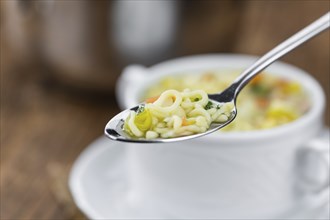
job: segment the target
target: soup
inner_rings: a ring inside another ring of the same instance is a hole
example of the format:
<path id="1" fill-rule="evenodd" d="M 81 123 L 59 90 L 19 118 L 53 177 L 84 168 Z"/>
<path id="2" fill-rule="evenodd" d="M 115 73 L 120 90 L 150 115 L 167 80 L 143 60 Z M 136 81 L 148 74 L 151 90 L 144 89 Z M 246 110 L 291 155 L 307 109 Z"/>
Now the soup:
<path id="1" fill-rule="evenodd" d="M 310 101 L 308 96 L 302 86 L 297 81 L 293 81 L 283 77 L 265 73 L 261 73 L 252 80 L 240 93 L 237 100 L 237 105 L 238 113 L 236 119 L 220 131 L 247 131 L 263 129 L 267 129 L 282 125 L 295 120 L 307 112 L 310 107 Z M 156 82 L 147 88 L 140 100 L 145 100 L 146 98 L 158 96 L 163 92 L 169 89 L 174 89 L 180 91 L 186 89 L 197 90 L 201 89 L 210 94 L 220 92 L 229 86 L 239 75 L 239 71 L 208 71 L 201 73 L 196 73 L 175 75 L 167 76 Z"/>

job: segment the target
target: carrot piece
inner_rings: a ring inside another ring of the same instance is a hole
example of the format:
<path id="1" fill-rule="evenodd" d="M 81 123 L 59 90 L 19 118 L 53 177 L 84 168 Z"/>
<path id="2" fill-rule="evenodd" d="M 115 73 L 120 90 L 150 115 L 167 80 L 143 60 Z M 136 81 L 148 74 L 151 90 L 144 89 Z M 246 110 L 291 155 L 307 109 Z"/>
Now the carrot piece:
<path id="1" fill-rule="evenodd" d="M 251 84 L 254 85 L 260 83 L 262 81 L 263 77 L 261 74 L 260 72 L 260 74 L 256 76 L 251 80 Z"/>
<path id="2" fill-rule="evenodd" d="M 259 107 L 264 108 L 266 108 L 268 106 L 269 102 L 267 99 L 263 98 L 260 98 L 256 100 L 257 103 Z"/>
<path id="3" fill-rule="evenodd" d="M 148 98 L 144 101 L 147 103 L 154 103 L 159 97 L 160 96 L 155 96 L 153 97 Z"/>
<path id="4" fill-rule="evenodd" d="M 203 76 L 202 74 L 201 80 L 204 81 L 211 82 L 209 81 L 215 80 L 216 77 L 215 77 L 214 73 L 210 72 L 205 73 Z"/>
<path id="5" fill-rule="evenodd" d="M 191 122 L 188 122 L 186 118 L 187 117 L 182 117 L 182 126 L 186 126 L 191 125 Z"/>

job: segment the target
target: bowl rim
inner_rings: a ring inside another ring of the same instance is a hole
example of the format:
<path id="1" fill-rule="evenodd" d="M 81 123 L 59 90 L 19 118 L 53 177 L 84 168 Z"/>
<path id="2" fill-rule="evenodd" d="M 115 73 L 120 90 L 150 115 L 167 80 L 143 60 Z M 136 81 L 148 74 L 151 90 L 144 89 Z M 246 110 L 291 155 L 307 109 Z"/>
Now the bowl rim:
<path id="1" fill-rule="evenodd" d="M 241 141 L 266 140 L 289 134 L 291 134 L 300 129 L 311 126 L 315 123 L 318 123 L 322 117 L 325 109 L 325 95 L 319 83 L 307 72 L 293 65 L 280 61 L 276 61 L 265 70 L 268 73 L 278 75 L 284 75 L 289 78 L 296 80 L 306 89 L 311 99 L 312 105 L 309 111 L 295 121 L 271 128 L 262 130 L 241 131 L 216 132 L 198 139 L 205 141 L 219 141 L 220 139 L 223 141 L 230 141 L 234 140 Z M 220 65 L 221 62 L 223 66 L 228 65 L 228 69 L 230 69 L 230 65 L 234 62 L 242 66 L 246 66 L 252 63 L 259 58 L 256 56 L 240 54 L 202 54 L 175 58 L 159 63 L 145 69 L 144 78 L 147 78 L 148 82 L 154 81 L 168 75 L 182 74 L 183 72 L 191 70 L 192 71 L 199 71 L 203 69 L 213 69 Z M 138 103 L 137 94 L 148 86 L 140 81 L 134 81 L 135 86 L 135 102 Z M 130 90 L 134 90 L 134 86 L 126 86 L 118 89 Z M 127 108 L 127 103 L 125 99 L 124 104 Z M 285 70 L 285 74 L 281 72 Z M 118 87 L 123 87 L 122 85 Z"/>

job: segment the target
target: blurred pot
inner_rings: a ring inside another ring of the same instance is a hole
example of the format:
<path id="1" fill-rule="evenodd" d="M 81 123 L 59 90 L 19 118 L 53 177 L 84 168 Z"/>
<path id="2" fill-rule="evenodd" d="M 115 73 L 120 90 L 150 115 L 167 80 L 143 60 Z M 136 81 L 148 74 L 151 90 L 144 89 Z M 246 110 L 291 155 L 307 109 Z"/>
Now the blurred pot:
<path id="1" fill-rule="evenodd" d="M 5 12 L 8 40 L 15 50 L 15 54 L 22 54 L 24 59 L 35 59 L 41 61 L 47 75 L 65 84 L 76 87 L 105 92 L 112 92 L 119 74 L 124 66 L 133 63 L 148 65 L 156 63 L 174 56 L 186 54 L 210 52 L 223 52 L 229 50 L 237 25 L 240 4 L 229 1 L 206 1 L 202 3 L 171 1 L 59 1 L 52 0 L 42 1 L 30 1 L 12 0 L 5 4 Z"/>

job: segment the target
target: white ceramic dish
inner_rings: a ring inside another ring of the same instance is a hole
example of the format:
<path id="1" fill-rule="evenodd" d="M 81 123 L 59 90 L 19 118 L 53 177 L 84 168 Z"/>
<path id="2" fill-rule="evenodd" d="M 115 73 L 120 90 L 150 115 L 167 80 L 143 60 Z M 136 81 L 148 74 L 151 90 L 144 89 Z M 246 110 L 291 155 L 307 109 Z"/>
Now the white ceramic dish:
<path id="1" fill-rule="evenodd" d="M 104 137 L 101 137 L 89 145 L 81 154 L 74 164 L 71 171 L 69 184 L 71 193 L 77 205 L 84 214 L 90 219 L 106 220 L 115 219 L 179 219 L 175 216 L 163 216 L 153 213 L 152 207 L 139 212 L 127 202 L 129 194 L 130 186 L 128 175 L 126 151 L 129 146 L 125 143 L 113 142 Z M 267 219 L 284 219 L 288 220 L 293 219 L 306 220 L 329 219 L 329 202 L 318 203 L 314 204 L 305 205 L 301 202 L 292 207 L 285 213 L 279 213 L 276 215 L 269 215 Z M 322 134 L 324 139 L 329 138 L 329 129 L 325 129 Z M 218 210 L 221 216 L 221 210 Z M 245 219 L 249 219 L 247 216 Z"/>
<path id="2" fill-rule="evenodd" d="M 325 105 L 325 97 L 319 84 L 307 73 L 300 69 L 277 61 L 268 68 L 267 72 L 299 81 L 309 94 L 313 106 L 306 114 L 294 122 L 271 129 L 261 131 L 217 133 L 193 140 L 173 144 L 139 145 L 100 141 L 84 153 L 73 169 L 70 184 L 71 189 L 78 204 L 91 218 L 123 218 L 136 219 L 140 218 L 177 219 L 275 219 L 287 219 L 299 215 L 306 219 L 310 216 L 329 200 L 329 138 L 319 138 L 324 124 L 322 117 Z M 118 100 L 121 107 L 126 108 L 136 105 L 145 89 L 151 84 L 168 74 L 193 73 L 213 69 L 243 69 L 255 61 L 256 57 L 237 55 L 203 55 L 176 59 L 147 68 L 135 65 L 126 68 L 118 82 Z M 103 149 L 101 153 L 93 148 Z M 108 142 L 109 151 L 105 149 Z M 96 201 L 92 205 L 89 201 Z"/>
<path id="3" fill-rule="evenodd" d="M 165 215 L 174 215 L 184 218 L 202 218 L 222 217 L 244 218 L 248 216 L 266 216 L 270 213 L 280 213 L 292 206 L 304 196 L 318 190 L 328 189 L 327 185 L 329 181 L 329 158 L 326 153 L 329 149 L 329 142 L 322 142 L 316 138 L 323 126 L 323 115 L 325 104 L 325 97 L 320 85 L 310 74 L 294 66 L 280 62 L 274 62 L 266 71 L 271 74 L 278 75 L 299 82 L 304 88 L 309 96 L 312 107 L 308 112 L 297 120 L 287 124 L 270 129 L 245 132 L 217 132 L 198 139 L 188 141 L 183 144 L 177 143 L 169 145 L 141 145 L 128 149 L 128 156 L 131 164 L 129 170 L 129 178 L 132 186 L 130 203 L 134 206 L 155 206 L 159 208 L 156 212 Z M 220 54 L 221 55 L 203 55 L 180 58 L 164 62 L 148 68 L 136 65 L 128 66 L 124 71 L 117 84 L 118 101 L 123 108 L 128 108 L 137 104 L 148 86 L 156 82 L 165 76 L 180 74 L 196 74 L 210 70 L 234 70 L 247 68 L 258 58 L 253 56 Z M 319 158 L 307 166 L 304 160 L 312 155 L 318 154 Z M 314 177 L 307 172 L 314 164 L 318 164 Z M 314 191 L 301 185 L 309 182 Z M 320 165 L 318 161 L 325 161 L 327 165 Z M 222 215 L 218 216 L 218 209 L 222 209 Z M 304 143 L 306 150 L 302 147 Z M 303 168 L 302 164 L 308 168 Z"/>

